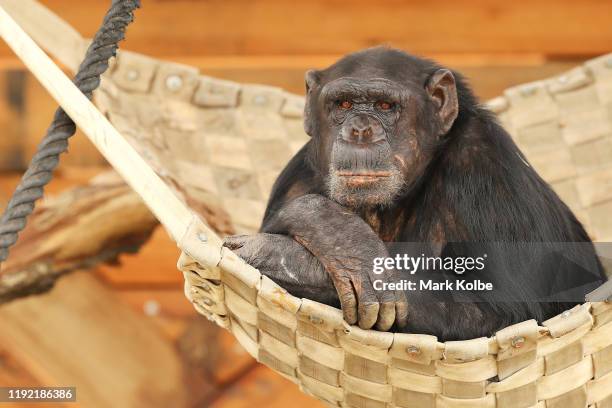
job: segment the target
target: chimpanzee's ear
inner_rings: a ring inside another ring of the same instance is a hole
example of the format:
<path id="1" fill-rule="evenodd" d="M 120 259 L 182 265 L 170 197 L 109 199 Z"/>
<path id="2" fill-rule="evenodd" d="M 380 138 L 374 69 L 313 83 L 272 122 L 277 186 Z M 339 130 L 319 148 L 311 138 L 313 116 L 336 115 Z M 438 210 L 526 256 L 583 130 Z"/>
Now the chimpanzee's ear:
<path id="1" fill-rule="evenodd" d="M 431 76 L 426 86 L 426 90 L 436 106 L 438 111 L 437 113 L 441 124 L 441 134 L 446 134 L 451 128 L 458 114 L 459 109 L 458 104 L 458 100 L 456 86 L 456 82 L 452 72 L 446 69 L 439 69 Z"/>
<path id="2" fill-rule="evenodd" d="M 319 72 L 315 70 L 308 70 L 305 75 L 306 95 L 305 105 L 304 112 L 304 130 L 308 135 L 313 136 L 314 132 L 314 120 L 312 110 L 312 106 L 314 102 L 311 99 L 313 93 L 313 89 L 317 87 L 319 83 Z"/>

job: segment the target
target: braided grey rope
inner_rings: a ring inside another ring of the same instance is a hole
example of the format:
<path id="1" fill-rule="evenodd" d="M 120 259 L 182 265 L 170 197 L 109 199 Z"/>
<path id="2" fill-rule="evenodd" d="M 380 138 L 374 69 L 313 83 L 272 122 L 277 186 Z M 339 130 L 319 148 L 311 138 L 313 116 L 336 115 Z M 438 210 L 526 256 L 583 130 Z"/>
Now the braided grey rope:
<path id="1" fill-rule="evenodd" d="M 9 248 L 17 241 L 18 235 L 26 226 L 27 217 L 34 211 L 35 202 L 43 196 L 44 188 L 52 178 L 52 173 L 59 163 L 59 155 L 68 149 L 68 140 L 76 131 L 75 123 L 70 119 L 63 109 L 59 108 L 56 112 L 52 122 L 6 208 L 0 222 L 0 264 L 8 257 Z M 118 44 L 125 36 L 126 27 L 133 21 L 133 11 L 140 6 L 140 0 L 113 0 L 101 26 L 90 45 L 74 79 L 75 84 L 90 100 L 93 92 L 100 84 L 100 77 L 108 68 L 110 58 L 116 55 Z"/>

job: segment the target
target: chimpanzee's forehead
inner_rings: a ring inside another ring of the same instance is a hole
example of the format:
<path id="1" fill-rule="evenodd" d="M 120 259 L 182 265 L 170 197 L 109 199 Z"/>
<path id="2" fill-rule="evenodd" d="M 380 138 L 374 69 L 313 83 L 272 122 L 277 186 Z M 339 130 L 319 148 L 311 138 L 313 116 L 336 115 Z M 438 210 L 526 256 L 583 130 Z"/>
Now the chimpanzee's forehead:
<path id="1" fill-rule="evenodd" d="M 396 101 L 400 101 L 405 93 L 406 86 L 391 80 L 384 78 L 376 77 L 370 78 L 342 77 L 326 83 L 321 90 L 321 95 L 326 99 L 341 99 L 347 97 L 353 98 L 358 97 L 369 99 L 370 98 L 378 98 L 382 97 Z"/>
<path id="2" fill-rule="evenodd" d="M 330 82 L 345 77 L 350 77 L 365 80 L 373 78 L 385 78 L 391 81 L 401 84 L 417 84 L 422 85 L 432 70 L 434 64 L 429 61 L 410 55 L 402 51 L 394 49 L 382 47 L 378 47 L 347 55 L 331 66 L 321 72 L 325 82 Z"/>

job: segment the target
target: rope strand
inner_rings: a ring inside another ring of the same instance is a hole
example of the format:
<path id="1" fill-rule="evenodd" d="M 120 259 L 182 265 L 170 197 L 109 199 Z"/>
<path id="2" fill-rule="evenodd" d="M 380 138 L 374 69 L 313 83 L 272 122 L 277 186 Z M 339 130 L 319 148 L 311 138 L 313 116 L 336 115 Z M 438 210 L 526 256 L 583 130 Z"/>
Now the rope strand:
<path id="1" fill-rule="evenodd" d="M 59 155 L 67 150 L 69 138 L 74 135 L 77 127 L 60 106 L 56 111 L 52 122 L 6 208 L 0 220 L 0 263 L 7 259 L 10 247 L 16 243 L 20 232 L 25 228 L 28 216 L 33 212 L 36 203 L 43 195 L 45 186 L 51 181 L 53 172 L 59 163 Z M 102 25 L 94 37 L 79 68 L 74 80 L 75 84 L 90 100 L 94 90 L 98 88 L 101 76 L 108 68 L 110 58 L 116 55 L 119 42 L 125 38 L 125 31 L 127 27 L 134 19 L 133 11 L 140 7 L 140 0 L 113 0 L 110 8 L 104 18 Z"/>

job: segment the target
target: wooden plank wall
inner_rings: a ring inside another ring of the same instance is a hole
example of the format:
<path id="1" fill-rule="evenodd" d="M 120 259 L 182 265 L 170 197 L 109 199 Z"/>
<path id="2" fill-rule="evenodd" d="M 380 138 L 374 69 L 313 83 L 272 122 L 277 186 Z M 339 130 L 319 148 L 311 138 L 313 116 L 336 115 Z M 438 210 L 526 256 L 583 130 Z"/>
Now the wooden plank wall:
<path id="1" fill-rule="evenodd" d="M 361 48 L 387 42 L 417 53 L 542 53 L 548 55 L 577 56 L 594 55 L 609 51 L 612 43 L 611 4 L 609 0 L 535 0 L 531 1 L 463 0 L 445 0 L 434 2 L 415 0 L 354 0 L 350 2 L 336 0 L 143 0 L 143 6 L 137 15 L 137 24 L 130 28 L 126 47 L 157 56 L 248 55 L 290 55 L 341 54 Z M 90 36 L 94 33 L 108 4 L 109 0 L 90 0 L 83 2 L 68 0 L 43 0 L 46 4 L 84 34 Z M 6 48 L 2 48 L 0 55 L 6 55 Z"/>
<path id="2" fill-rule="evenodd" d="M 589 57 L 612 51 L 612 3 L 608 0 L 538 0 L 527 2 L 488 0 L 444 0 L 437 2 L 382 0 L 377 2 L 358 0 L 349 3 L 337 0 L 289 1 L 285 0 L 143 0 L 143 6 L 121 47 L 157 57 L 195 65 L 207 74 L 237 81 L 272 84 L 300 94 L 303 90 L 303 72 L 307 69 L 327 66 L 343 53 L 378 44 L 388 44 L 436 59 L 467 74 L 482 99 L 494 96 L 508 86 L 558 73 Z M 26 75 L 22 85 L 23 105 L 18 116 L 7 107 L 5 95 L 0 99 L 0 125 L 6 130 L 0 143 L 0 170 L 22 168 L 32 155 L 50 120 L 55 104 L 32 76 Z M 47 5 L 86 36 L 93 36 L 110 0 L 90 0 L 83 2 L 68 0 L 42 0 Z M 99 165 L 104 161 L 82 135 L 72 139 L 71 154 L 63 158 L 62 164 Z M 23 69 L 6 45 L 0 43 L 0 94 L 7 95 L 7 70 Z"/>

